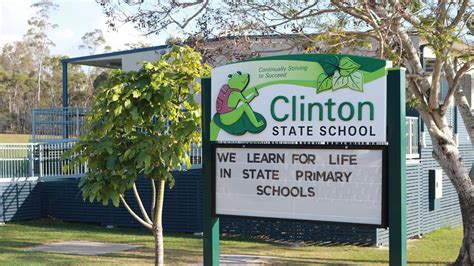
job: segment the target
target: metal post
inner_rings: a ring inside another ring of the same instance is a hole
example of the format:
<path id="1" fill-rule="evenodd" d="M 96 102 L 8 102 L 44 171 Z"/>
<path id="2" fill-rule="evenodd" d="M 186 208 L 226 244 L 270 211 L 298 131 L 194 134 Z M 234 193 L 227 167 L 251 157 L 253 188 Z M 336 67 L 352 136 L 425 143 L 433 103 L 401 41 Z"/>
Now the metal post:
<path id="1" fill-rule="evenodd" d="M 33 177 L 34 175 L 34 145 L 37 145 L 35 144 L 28 144 L 28 151 L 29 169 L 29 177 Z"/>
<path id="2" fill-rule="evenodd" d="M 79 126 L 80 128 L 79 121 L 79 108 L 76 108 L 76 113 L 75 118 L 76 122 L 75 137 L 77 140 L 79 137 Z"/>
<path id="3" fill-rule="evenodd" d="M 405 70 L 397 68 L 388 70 L 387 85 L 387 120 L 388 130 L 387 137 L 389 144 L 388 153 L 389 211 L 389 255 L 390 265 L 406 265 L 407 261 L 406 212 L 406 128 L 405 120 L 406 118 L 405 91 Z"/>
<path id="4" fill-rule="evenodd" d="M 37 178 L 41 179 L 43 176 L 44 175 L 43 170 L 43 144 L 38 144 L 39 148 L 39 154 L 38 158 L 39 164 L 38 162 L 39 168 L 39 177 Z"/>
<path id="5" fill-rule="evenodd" d="M 212 151 L 210 137 L 211 107 L 211 78 L 203 78 L 202 81 L 202 139 L 203 151 L 202 155 L 203 183 L 203 249 L 204 265 L 208 266 L 215 265 L 219 265 L 219 218 L 213 217 L 212 215 L 213 211 L 212 196 L 212 180 L 213 176 L 212 161 L 211 155 Z"/>
<path id="6" fill-rule="evenodd" d="M 31 141 L 34 142 L 36 142 L 36 119 L 37 119 L 36 115 L 37 109 L 33 109 L 32 112 L 32 137 Z"/>
<path id="7" fill-rule="evenodd" d="M 63 92 L 62 97 L 63 103 L 63 107 L 68 107 L 68 74 L 67 61 L 63 60 L 61 61 L 62 65 L 62 82 Z"/>
<path id="8" fill-rule="evenodd" d="M 62 111 L 64 116 L 63 125 L 63 139 L 67 139 L 69 134 L 68 130 L 69 131 L 67 123 L 68 123 L 68 116 L 67 118 L 68 112 L 68 108 L 67 110 L 68 104 L 68 74 L 67 61 L 63 60 L 61 61 L 62 65 L 62 75 L 63 95 L 63 107 Z"/>

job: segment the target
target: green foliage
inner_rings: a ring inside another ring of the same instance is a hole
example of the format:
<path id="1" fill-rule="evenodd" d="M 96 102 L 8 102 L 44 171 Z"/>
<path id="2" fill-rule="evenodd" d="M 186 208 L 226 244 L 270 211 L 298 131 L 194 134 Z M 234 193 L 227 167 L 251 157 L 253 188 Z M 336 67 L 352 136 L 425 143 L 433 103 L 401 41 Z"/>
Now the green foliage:
<path id="1" fill-rule="evenodd" d="M 410 108 L 416 108 L 420 106 L 420 100 L 417 98 L 410 98 L 406 100 L 406 106 Z"/>
<path id="2" fill-rule="evenodd" d="M 160 60 L 154 63 L 145 62 L 139 71 L 125 72 L 119 70 L 112 73 L 109 79 L 103 83 L 97 94 L 90 113 L 87 118 L 86 133 L 82 136 L 74 150 L 80 154 L 76 161 L 88 162 L 89 172 L 80 182 L 84 199 L 97 200 L 107 205 L 110 199 L 116 207 L 119 203 L 119 196 L 131 187 L 139 174 L 158 180 L 165 180 L 173 187 L 174 180 L 170 172 L 185 165 L 190 166 L 188 153 L 192 144 L 200 141 L 201 110 L 194 98 L 201 89 L 199 77 L 209 74 L 210 67 L 201 64 L 201 56 L 190 48 L 176 46 L 168 53 L 162 56 Z"/>

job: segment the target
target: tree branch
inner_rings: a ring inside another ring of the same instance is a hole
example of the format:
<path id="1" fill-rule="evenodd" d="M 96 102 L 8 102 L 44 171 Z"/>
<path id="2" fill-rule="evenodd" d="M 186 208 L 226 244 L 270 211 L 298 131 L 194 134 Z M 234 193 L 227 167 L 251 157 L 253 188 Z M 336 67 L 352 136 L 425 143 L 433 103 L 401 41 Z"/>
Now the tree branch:
<path id="1" fill-rule="evenodd" d="M 464 75 L 467 71 L 469 71 L 474 64 L 474 59 L 467 62 L 457 71 L 455 75 L 454 76 L 454 71 L 453 69 L 449 64 L 445 63 L 444 66 L 444 70 L 445 76 L 448 82 L 449 87 L 448 90 L 447 95 L 440 109 L 444 112 L 446 111 L 456 91 L 459 90 L 459 84 L 460 80 Z"/>
<path id="2" fill-rule="evenodd" d="M 183 23 L 180 23 L 173 18 L 170 13 L 168 13 L 168 17 L 178 26 L 182 29 L 183 29 L 198 15 L 206 8 L 209 2 L 209 0 L 205 0 L 201 7 L 194 13 L 189 17 L 185 19 Z M 189 3 L 185 5 L 186 4 L 181 4 L 183 8 L 190 7 L 188 6 L 196 5 L 202 2 L 203 1 L 196 1 L 191 4 Z"/>
<path id="3" fill-rule="evenodd" d="M 444 60 L 437 58 L 435 62 L 434 71 L 433 69 L 431 87 L 429 98 L 429 108 L 432 110 L 438 109 L 439 101 L 440 84 L 441 70 L 444 64 Z"/>
<path id="4" fill-rule="evenodd" d="M 153 223 L 152 222 L 149 217 L 145 209 L 140 196 L 136 187 L 136 183 L 134 181 L 132 188 L 134 195 L 139 207 L 142 214 L 146 222 L 151 223 Z"/>
<path id="5" fill-rule="evenodd" d="M 419 100 L 421 105 L 419 108 L 423 110 L 428 110 L 428 103 L 427 103 L 425 98 L 421 92 L 418 85 L 416 81 L 417 80 L 412 77 L 408 76 L 407 77 L 409 84 L 408 88 L 411 93 Z"/>
<path id="6" fill-rule="evenodd" d="M 459 23 L 463 17 L 465 13 L 470 1 L 468 0 L 463 0 L 461 6 L 458 10 L 456 17 L 453 20 L 448 27 L 449 30 L 454 29 Z"/>
<path id="7" fill-rule="evenodd" d="M 401 6 L 401 4 L 397 1 L 395 4 L 394 8 L 399 11 L 402 17 L 414 27 L 416 28 L 420 28 L 421 26 L 421 21 L 415 16 L 411 13 L 409 13 L 405 7 Z"/>
<path id="8" fill-rule="evenodd" d="M 421 78 L 420 81 L 421 82 L 420 87 L 421 91 L 423 94 L 430 90 L 431 86 L 428 81 L 424 76 L 425 72 L 421 64 L 421 63 L 417 48 L 416 48 L 405 29 L 401 28 L 399 29 L 401 45 L 404 49 L 406 55 L 406 59 L 413 69 L 413 73 L 419 74 Z"/>
<path id="9" fill-rule="evenodd" d="M 153 178 L 149 178 L 151 179 L 152 193 L 152 197 L 151 214 L 153 215 L 155 210 L 156 202 L 156 189 L 155 182 Z"/>
<path id="10" fill-rule="evenodd" d="M 124 205 L 128 212 L 141 224 L 145 227 L 150 230 L 152 230 L 152 225 L 146 222 L 137 215 L 129 206 L 122 195 L 119 196 L 121 201 Z"/>
<path id="11" fill-rule="evenodd" d="M 446 78 L 448 82 L 449 86 L 448 94 L 443 104 L 442 108 L 447 109 L 449 98 L 454 96 L 455 102 L 459 110 L 467 131 L 470 137 L 471 145 L 474 145 L 474 118 L 471 107 L 463 90 L 459 86 L 460 78 L 469 70 L 471 66 L 474 62 L 474 60 L 470 60 L 464 64 L 456 74 L 454 74 L 454 70 L 452 68 L 449 64 L 445 64 L 444 70 Z"/>

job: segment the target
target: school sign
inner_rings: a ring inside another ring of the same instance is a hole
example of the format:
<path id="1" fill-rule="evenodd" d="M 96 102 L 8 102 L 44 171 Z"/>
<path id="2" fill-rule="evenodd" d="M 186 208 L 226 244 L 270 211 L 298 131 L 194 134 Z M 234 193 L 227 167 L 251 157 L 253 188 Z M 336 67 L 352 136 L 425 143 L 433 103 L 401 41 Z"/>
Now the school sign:
<path id="1" fill-rule="evenodd" d="M 323 142 L 386 142 L 387 67 L 391 67 L 386 60 L 368 59 L 364 57 L 332 55 L 308 55 L 302 60 L 296 57 L 285 60 L 263 60 L 243 62 L 223 66 L 213 70 L 211 100 L 212 108 L 211 141 L 259 142 L 264 141 L 280 141 L 289 142 L 300 141 Z"/>
<path id="2" fill-rule="evenodd" d="M 218 264 L 218 217 L 229 216 L 270 218 L 360 224 L 367 226 L 385 227 L 390 226 L 390 259 L 395 266 L 406 262 L 405 195 L 404 179 L 405 167 L 405 103 L 404 72 L 399 69 L 392 69 L 389 61 L 379 59 L 347 55 L 320 54 L 316 55 L 295 55 L 271 57 L 235 63 L 215 68 L 210 79 L 203 79 L 203 137 L 204 209 L 204 262 L 208 265 Z"/>

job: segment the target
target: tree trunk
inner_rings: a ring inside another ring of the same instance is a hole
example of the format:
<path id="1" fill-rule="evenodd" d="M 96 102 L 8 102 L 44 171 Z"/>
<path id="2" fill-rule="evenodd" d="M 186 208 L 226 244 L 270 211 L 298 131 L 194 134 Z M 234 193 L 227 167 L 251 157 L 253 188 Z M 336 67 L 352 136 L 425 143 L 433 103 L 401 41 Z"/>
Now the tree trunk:
<path id="1" fill-rule="evenodd" d="M 42 69 L 43 67 L 42 58 L 39 64 L 38 74 L 37 85 L 37 107 L 40 107 L 41 97 L 41 85 Z"/>
<path id="2" fill-rule="evenodd" d="M 155 265 L 160 266 L 164 265 L 164 248 L 163 235 L 162 216 L 164 197 L 165 180 L 159 180 L 158 191 L 156 199 L 155 210 L 153 222 L 153 232 L 155 240 Z"/>
<path id="3" fill-rule="evenodd" d="M 155 243 L 155 265 L 158 266 L 164 265 L 164 255 L 163 257 L 164 250 L 163 237 L 163 233 L 162 226 L 157 226 L 153 231 Z"/>
<path id="4" fill-rule="evenodd" d="M 474 237 L 474 231 L 471 225 L 474 217 L 472 207 L 466 209 L 467 206 L 461 207 L 463 223 L 463 238 L 462 243 L 457 259 L 453 265 L 474 265 L 474 245 L 473 241 Z"/>
<path id="5" fill-rule="evenodd" d="M 449 177 L 457 192 L 461 211 L 463 226 L 463 238 L 461 247 L 457 258 L 454 265 L 474 265 L 474 206 L 473 201 L 474 195 L 474 191 L 471 179 L 466 167 L 457 147 L 454 145 L 454 141 L 450 140 L 446 141 L 446 140 L 433 139 L 433 156 L 438 162 L 448 177 Z"/>

